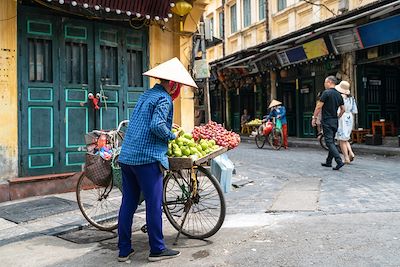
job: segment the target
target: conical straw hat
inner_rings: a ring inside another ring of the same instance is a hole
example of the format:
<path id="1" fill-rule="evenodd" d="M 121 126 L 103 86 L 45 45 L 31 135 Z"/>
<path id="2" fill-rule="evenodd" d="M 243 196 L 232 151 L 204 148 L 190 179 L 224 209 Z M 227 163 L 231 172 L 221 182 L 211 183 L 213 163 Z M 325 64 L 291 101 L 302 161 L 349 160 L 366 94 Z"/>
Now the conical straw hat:
<path id="1" fill-rule="evenodd" d="M 271 108 L 282 104 L 282 102 L 278 101 L 274 99 L 275 100 L 272 100 L 268 108 Z"/>
<path id="2" fill-rule="evenodd" d="M 143 75 L 155 78 L 167 80 L 172 81 L 193 87 L 198 88 L 196 84 L 193 79 L 189 73 L 185 68 L 178 58 L 174 58 L 169 60 L 163 63 L 144 73 Z"/>

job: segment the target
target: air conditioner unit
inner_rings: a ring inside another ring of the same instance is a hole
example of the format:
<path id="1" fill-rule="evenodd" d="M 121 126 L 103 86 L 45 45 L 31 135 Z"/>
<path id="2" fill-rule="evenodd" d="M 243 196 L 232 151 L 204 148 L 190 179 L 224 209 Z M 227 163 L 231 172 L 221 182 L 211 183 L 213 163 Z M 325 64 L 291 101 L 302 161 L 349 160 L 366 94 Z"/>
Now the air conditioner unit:
<path id="1" fill-rule="evenodd" d="M 349 9 L 349 0 L 340 0 L 339 3 L 338 11 L 340 11 L 342 13 L 347 12 Z"/>
<path id="2" fill-rule="evenodd" d="M 354 51 L 363 48 L 358 34 L 356 28 L 351 28 L 353 29 L 349 29 L 333 33 L 329 35 L 331 42 L 335 52 L 335 54 L 341 54 Z"/>

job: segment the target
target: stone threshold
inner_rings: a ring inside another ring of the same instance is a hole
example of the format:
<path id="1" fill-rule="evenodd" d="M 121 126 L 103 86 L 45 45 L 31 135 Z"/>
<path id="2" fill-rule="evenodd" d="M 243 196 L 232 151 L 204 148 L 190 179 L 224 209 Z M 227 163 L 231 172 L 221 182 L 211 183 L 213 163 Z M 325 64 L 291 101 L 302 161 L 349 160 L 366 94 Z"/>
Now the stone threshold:
<path id="1" fill-rule="evenodd" d="M 51 174 L 38 176 L 24 177 L 20 177 L 8 179 L 8 183 L 0 184 L 0 202 L 15 200 L 34 196 L 38 196 L 62 193 L 70 192 L 75 191 L 77 182 L 82 172 L 76 172 L 78 173 L 73 173 Z"/>

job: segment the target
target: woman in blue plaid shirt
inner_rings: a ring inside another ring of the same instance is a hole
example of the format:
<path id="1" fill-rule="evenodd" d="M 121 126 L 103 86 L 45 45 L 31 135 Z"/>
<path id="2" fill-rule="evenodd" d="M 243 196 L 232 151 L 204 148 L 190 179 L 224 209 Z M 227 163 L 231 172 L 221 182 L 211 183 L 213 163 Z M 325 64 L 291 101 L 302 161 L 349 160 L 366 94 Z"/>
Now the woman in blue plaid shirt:
<path id="1" fill-rule="evenodd" d="M 155 85 L 152 89 L 145 91 L 138 101 L 131 116 L 119 157 L 119 162 L 121 167 L 123 184 L 121 209 L 119 213 L 118 230 L 119 239 L 118 243 L 119 251 L 118 261 L 127 261 L 134 253 L 131 242 L 133 216 L 137 208 L 141 191 L 143 193 L 146 204 L 146 221 L 149 239 L 150 249 L 149 261 L 157 261 L 179 256 L 181 252 L 169 249 L 165 246 L 162 229 L 162 205 L 163 173 L 162 168 L 169 169 L 167 156 L 168 142 L 178 137 L 171 131 L 173 116 L 173 101 L 171 97 L 178 90 L 181 84 L 197 87 L 190 75 L 178 59 L 174 58 L 148 71 L 144 75 L 160 79 L 160 83 Z"/>

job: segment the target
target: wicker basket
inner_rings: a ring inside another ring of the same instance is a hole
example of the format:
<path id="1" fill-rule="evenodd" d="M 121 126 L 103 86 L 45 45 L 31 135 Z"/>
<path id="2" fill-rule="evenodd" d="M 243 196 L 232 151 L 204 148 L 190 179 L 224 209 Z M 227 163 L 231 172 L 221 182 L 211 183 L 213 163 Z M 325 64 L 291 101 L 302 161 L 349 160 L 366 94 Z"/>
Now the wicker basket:
<path id="1" fill-rule="evenodd" d="M 105 187 L 109 185 L 111 181 L 111 175 L 112 173 L 110 161 L 105 160 L 103 159 L 98 155 L 87 153 L 86 155 L 85 174 L 94 184 Z"/>

